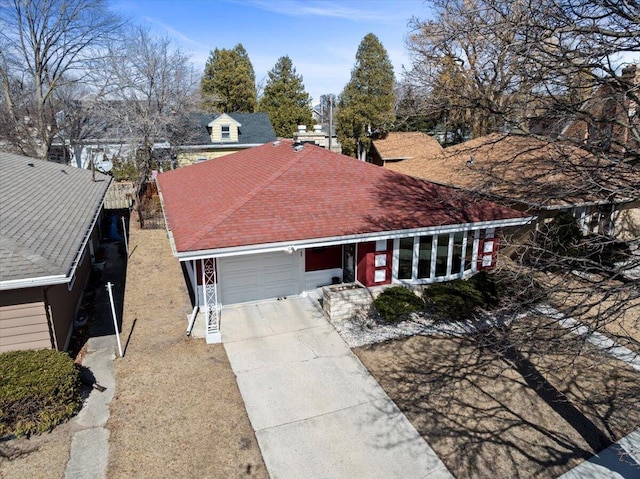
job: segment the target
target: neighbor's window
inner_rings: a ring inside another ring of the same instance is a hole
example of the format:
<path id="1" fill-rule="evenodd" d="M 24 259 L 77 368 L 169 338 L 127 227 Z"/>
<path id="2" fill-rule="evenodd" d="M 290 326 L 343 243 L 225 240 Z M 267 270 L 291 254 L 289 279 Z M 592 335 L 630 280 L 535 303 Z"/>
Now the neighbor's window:
<path id="1" fill-rule="evenodd" d="M 230 126 L 228 125 L 222 125 L 221 128 L 221 139 L 226 140 L 224 139 L 229 139 L 231 138 L 230 131 Z"/>

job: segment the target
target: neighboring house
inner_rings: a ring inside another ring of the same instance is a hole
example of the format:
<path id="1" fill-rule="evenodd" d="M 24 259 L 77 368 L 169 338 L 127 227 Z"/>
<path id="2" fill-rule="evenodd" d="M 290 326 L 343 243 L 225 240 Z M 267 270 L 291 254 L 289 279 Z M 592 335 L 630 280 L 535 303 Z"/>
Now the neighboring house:
<path id="1" fill-rule="evenodd" d="M 440 155 L 421 156 L 397 163 L 387 163 L 387 168 L 401 173 L 474 192 L 478 196 L 507 202 L 513 207 L 537 216 L 542 221 L 562 211 L 569 211 L 578 219 L 583 231 L 624 236 L 625 231 L 633 226 L 623 221 L 624 212 L 637 208 L 640 197 L 638 193 L 638 173 L 624 163 L 603 160 L 570 143 L 523 136 L 493 134 L 443 149 Z"/>
<path id="2" fill-rule="evenodd" d="M 610 153 L 623 158 L 628 158 L 637 161 L 638 150 L 640 146 L 640 141 L 637 136 L 640 126 L 640 120 L 638 106 L 635 100 L 640 94 L 640 70 L 637 65 L 633 64 L 623 69 L 619 82 L 611 81 L 600 86 L 586 102 L 576 117 L 566 124 L 560 134 L 560 138 L 570 139 L 587 144 L 601 151 Z"/>
<path id="3" fill-rule="evenodd" d="M 422 132 L 389 132 L 385 138 L 373 140 L 368 161 L 376 165 L 381 166 L 417 157 L 432 157 L 441 154 L 443 149 L 439 142 L 434 138 Z"/>
<path id="4" fill-rule="evenodd" d="M 271 298 L 294 296 L 326 284 L 358 282 L 368 287 L 392 284 L 423 284 L 465 277 L 477 271 L 494 265 L 501 229 L 521 226 L 533 220 L 528 215 L 486 200 L 477 200 L 457 190 L 403 175 L 312 145 L 301 145 L 286 140 L 272 143 L 195 165 L 159 174 L 157 181 L 167 223 L 168 234 L 174 254 L 184 265 L 196 305 L 208 313 L 208 340 L 219 340 L 217 317 L 219 306 Z"/>
<path id="5" fill-rule="evenodd" d="M 297 133 L 294 136 L 294 141 L 305 144 L 308 143 L 314 144 L 337 153 L 341 153 L 342 149 L 341 145 L 338 140 L 334 130 L 331 136 L 328 131 L 330 127 L 323 127 L 323 125 L 317 124 L 313 126 L 313 131 L 307 131 L 307 127 L 304 125 L 299 125 Z"/>
<path id="6" fill-rule="evenodd" d="M 624 68 L 619 77 L 605 77 L 600 79 L 599 85 L 584 102 L 579 110 L 568 117 L 564 111 L 552 111 L 539 117 L 532 118 L 529 123 L 529 129 L 531 133 L 557 139 L 567 140 L 586 145 L 590 148 L 610 155 L 637 163 L 640 146 L 638 135 L 640 131 L 640 112 L 636 101 L 640 95 L 640 70 L 635 63 Z"/>
<path id="7" fill-rule="evenodd" d="M 276 140 L 275 131 L 266 113 L 223 113 L 218 115 L 204 114 L 193 115 L 190 120 L 191 130 L 188 144 L 181 145 L 176 147 L 179 166 L 185 166 L 205 160 L 219 157 L 245 149 L 271 142 Z"/>
<path id="8" fill-rule="evenodd" d="M 98 225 L 106 193 L 111 181 L 109 176 L 96 173 L 96 181 L 92 180 L 92 172 L 51 162 L 0 152 L 0 352 L 21 349 L 53 348 L 63 350 L 68 347 L 74 320 L 79 309 L 82 293 L 89 276 L 93 255 L 99 239 Z"/>

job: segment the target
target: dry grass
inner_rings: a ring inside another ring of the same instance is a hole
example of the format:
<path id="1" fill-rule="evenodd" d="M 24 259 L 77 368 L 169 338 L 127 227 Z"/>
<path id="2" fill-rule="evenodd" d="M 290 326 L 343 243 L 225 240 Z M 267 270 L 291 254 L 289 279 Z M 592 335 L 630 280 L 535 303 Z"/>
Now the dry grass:
<path id="1" fill-rule="evenodd" d="M 640 298 L 637 291 L 624 286 L 619 282 L 600 277 L 592 278 L 593 283 L 586 280 L 582 281 L 574 277 L 569 280 L 559 275 L 547 274 L 545 278 L 550 291 L 550 302 L 559 309 L 595 330 L 603 333 L 640 355 Z"/>
<path id="2" fill-rule="evenodd" d="M 204 340 L 186 338 L 186 315 L 191 310 L 179 263 L 172 255 L 164 230 L 141 230 L 132 228 L 123 320 L 123 343 L 130 339 L 124 358 L 115 361 L 116 395 L 111 404 L 111 417 L 107 425 L 111 433 L 108 473 L 109 478 L 151 477 L 266 478 L 267 474 L 232 371 L 222 345 L 206 345 Z"/>
<path id="3" fill-rule="evenodd" d="M 494 347 L 489 347 L 486 338 L 416 337 L 358 349 L 354 351 L 457 478 L 555 478 L 593 454 L 597 443 L 617 440 L 640 425 L 640 383 L 638 373 L 596 351 L 584 348 L 581 355 L 568 355 L 566 332 L 559 331 L 563 336 L 563 355 L 553 354 L 547 338 L 534 338 L 513 350 L 510 358 L 500 355 Z M 574 353 L 584 346 L 576 341 Z M 516 333 L 519 338 L 527 336 L 521 331 Z M 538 343 L 543 349 L 530 347 Z M 525 321 L 539 321 L 533 317 Z M 548 334 L 549 328 L 540 328 Z"/>
<path id="4" fill-rule="evenodd" d="M 4 479 L 37 478 L 63 478 L 70 453 L 72 430 L 72 424 L 68 422 L 59 426 L 49 433 L 33 436 L 29 438 L 22 438 L 4 442 L 0 442 L 0 478 Z"/>

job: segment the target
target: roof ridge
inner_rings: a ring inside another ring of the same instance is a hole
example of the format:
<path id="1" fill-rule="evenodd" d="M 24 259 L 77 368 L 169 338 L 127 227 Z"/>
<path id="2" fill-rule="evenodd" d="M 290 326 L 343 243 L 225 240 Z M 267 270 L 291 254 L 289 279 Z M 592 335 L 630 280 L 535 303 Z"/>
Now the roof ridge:
<path id="1" fill-rule="evenodd" d="M 244 199 L 229 209 L 227 214 L 216 222 L 205 229 L 198 235 L 187 245 L 185 245 L 186 249 L 190 248 L 231 216 L 238 210 L 254 198 L 258 193 L 262 191 L 287 171 L 303 157 L 300 155 L 293 155 L 281 168 L 276 171 L 265 180 L 254 187 L 250 192 L 245 195 Z M 284 143 L 283 146 L 289 145 L 288 143 Z"/>

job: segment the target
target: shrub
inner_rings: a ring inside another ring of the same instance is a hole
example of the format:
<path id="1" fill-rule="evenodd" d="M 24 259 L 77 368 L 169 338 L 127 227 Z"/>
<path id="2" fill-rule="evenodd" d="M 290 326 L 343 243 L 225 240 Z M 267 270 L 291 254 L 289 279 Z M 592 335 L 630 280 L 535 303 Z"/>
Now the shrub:
<path id="1" fill-rule="evenodd" d="M 494 274 L 489 273 L 486 271 L 482 271 L 469 278 L 467 282 L 482 295 L 483 307 L 496 307 L 500 302 L 500 296 L 501 298 L 499 280 Z"/>
<path id="2" fill-rule="evenodd" d="M 36 351 L 16 351 L 0 354 L 0 436 L 15 434 L 19 436 L 47 431 L 71 417 L 79 410 L 82 402 L 80 394 L 81 388 L 78 370 L 69 356 L 65 353 L 53 350 L 40 350 Z"/>
<path id="3" fill-rule="evenodd" d="M 470 318 L 475 311 L 480 307 L 486 306 L 486 303 L 481 292 L 476 289 L 474 284 L 468 281 L 462 280 L 457 280 L 448 282 L 434 284 L 424 289 L 423 295 L 425 302 L 433 309 L 437 319 L 445 320 L 446 319 L 461 320 Z"/>
<path id="4" fill-rule="evenodd" d="M 424 309 L 425 304 L 422 299 L 409 289 L 402 287 L 391 287 L 384 290 L 374 301 L 374 306 L 379 315 L 387 321 L 392 322 L 399 321 L 406 314 Z"/>

